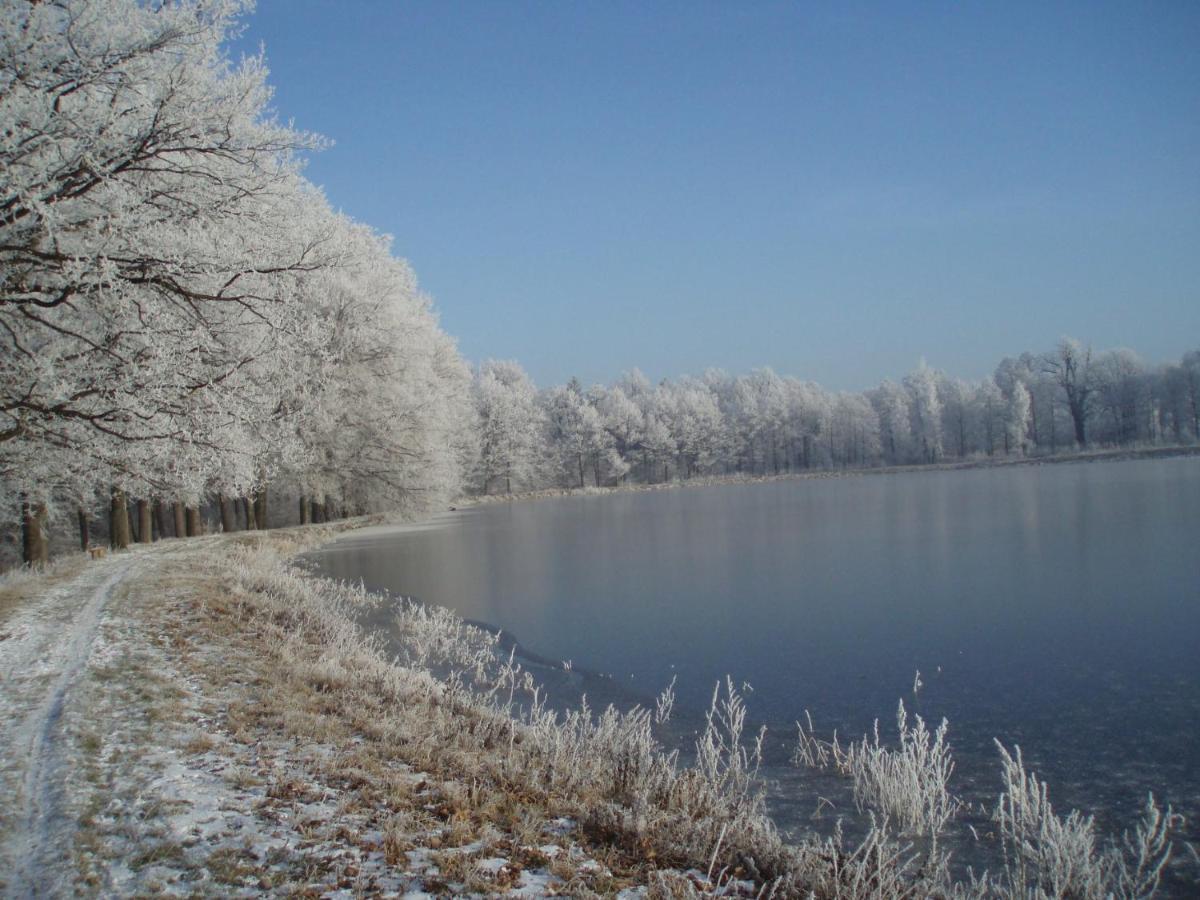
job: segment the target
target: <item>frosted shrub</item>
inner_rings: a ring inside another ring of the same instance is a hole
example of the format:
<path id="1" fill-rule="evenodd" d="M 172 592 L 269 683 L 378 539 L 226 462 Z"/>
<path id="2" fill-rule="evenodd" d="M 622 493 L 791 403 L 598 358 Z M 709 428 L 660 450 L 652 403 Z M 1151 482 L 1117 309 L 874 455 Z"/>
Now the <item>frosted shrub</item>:
<path id="1" fill-rule="evenodd" d="M 709 854 L 725 840 L 725 849 L 754 835 L 776 851 L 783 846 L 765 813 L 762 788 L 755 778 L 761 758 L 761 734 L 749 748 L 741 743 L 746 709 L 739 695 L 730 682 L 717 686 L 704 728 L 696 743 L 696 765 L 681 767 L 677 751 L 665 751 L 652 733 L 655 722 L 666 720 L 674 696 L 670 686 L 660 697 L 654 713 L 639 707 L 624 713 L 610 706 L 597 716 L 585 703 L 561 716 L 535 702 L 526 719 L 533 734 L 540 785 L 555 791 L 584 796 L 595 793 L 611 805 L 603 812 L 608 827 L 666 838 L 691 854 Z"/>
<path id="2" fill-rule="evenodd" d="M 420 669 L 469 672 L 476 681 L 484 682 L 489 674 L 498 664 L 499 635 L 467 624 L 458 616 L 446 608 L 426 605 L 410 600 L 403 600 L 394 617 L 395 633 L 401 648 L 399 662 L 404 665 Z"/>
<path id="3" fill-rule="evenodd" d="M 994 813 L 1005 856 L 1005 868 L 1011 888 L 1023 896 L 1102 896 L 1103 874 L 1096 860 L 1093 820 L 1074 811 L 1064 819 L 1055 816 L 1048 798 L 1047 785 L 1025 771 L 1019 747 L 1012 756 L 997 742 L 1002 757 L 1004 789 Z"/>
<path id="4" fill-rule="evenodd" d="M 842 749 L 835 734 L 831 742 L 822 742 L 813 735 L 811 719 L 806 717 L 808 727 L 798 723 L 799 739 L 793 762 L 810 767 L 823 768 L 832 765 L 841 773 L 853 779 L 855 800 L 860 809 L 868 806 L 896 820 L 907 832 L 936 838 L 962 805 L 947 789 L 954 766 L 947 741 L 948 723 L 945 719 L 931 735 L 920 715 L 915 716 L 915 725 L 909 728 L 904 703 L 900 700 L 897 711 L 898 746 L 893 749 L 882 744 L 877 719 L 871 736 Z"/>
<path id="5" fill-rule="evenodd" d="M 993 815 L 1004 851 L 1006 886 L 1011 893 L 1030 897 L 1131 898 L 1148 897 L 1154 893 L 1170 854 L 1169 834 L 1182 820 L 1168 808 L 1164 814 L 1149 796 L 1142 820 L 1132 834 L 1126 832 L 1120 844 L 1113 843 L 1102 850 L 1097 849 L 1093 818 L 1073 811 L 1064 819 L 1055 814 L 1049 801 L 1047 785 L 1025 769 L 1019 746 L 1011 754 L 997 741 L 1002 761 L 1004 789 Z"/>

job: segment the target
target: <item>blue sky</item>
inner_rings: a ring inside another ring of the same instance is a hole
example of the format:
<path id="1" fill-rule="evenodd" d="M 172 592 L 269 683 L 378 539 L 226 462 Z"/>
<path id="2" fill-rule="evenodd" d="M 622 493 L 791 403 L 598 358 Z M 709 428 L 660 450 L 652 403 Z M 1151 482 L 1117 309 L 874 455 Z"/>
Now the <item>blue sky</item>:
<path id="1" fill-rule="evenodd" d="M 1102 347 L 1129 346 L 1154 362 L 1200 346 L 1200 3 L 837 4 L 742 2 L 385 2 L 381 0 L 260 0 L 234 53 L 265 44 L 279 115 L 335 141 L 307 169 L 335 206 L 393 236 L 468 359 L 517 358 L 539 383 L 608 381 L 635 365 L 655 379 L 718 366 L 739 372 L 762 364 L 836 388 L 859 389 L 904 373 L 923 355 L 933 365 L 970 378 L 986 375 L 1003 355 L 1047 348 L 1066 333 Z"/>

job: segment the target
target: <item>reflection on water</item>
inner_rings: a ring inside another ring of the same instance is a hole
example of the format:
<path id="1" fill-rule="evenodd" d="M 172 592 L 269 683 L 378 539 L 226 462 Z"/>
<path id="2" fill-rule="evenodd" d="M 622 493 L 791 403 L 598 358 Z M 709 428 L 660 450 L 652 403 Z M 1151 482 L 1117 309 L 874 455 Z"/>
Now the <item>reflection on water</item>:
<path id="1" fill-rule="evenodd" d="M 1150 789 L 1196 820 L 1200 803 L 1200 459 L 1181 459 L 924 473 L 579 497 L 487 506 L 449 515 L 432 528 L 347 536 L 313 557 L 326 573 L 453 608 L 466 618 L 499 625 L 536 654 L 604 674 L 638 694 L 653 695 L 677 675 L 680 703 L 694 711 L 706 703 L 715 681 L 727 673 L 754 687 L 748 699 L 752 714 L 771 727 L 771 764 L 782 765 L 792 744 L 793 722 L 808 707 L 818 725 L 861 734 L 876 716 L 890 726 L 898 698 L 929 719 L 950 718 L 958 789 L 993 803 L 999 780 L 992 737 L 1020 744 L 1029 763 L 1050 782 L 1055 807 L 1096 809 L 1103 824 L 1131 820 Z M 781 820 L 800 826 L 802 817 L 780 798 Z M 917 668 L 926 686 L 914 700 L 910 690 Z"/>

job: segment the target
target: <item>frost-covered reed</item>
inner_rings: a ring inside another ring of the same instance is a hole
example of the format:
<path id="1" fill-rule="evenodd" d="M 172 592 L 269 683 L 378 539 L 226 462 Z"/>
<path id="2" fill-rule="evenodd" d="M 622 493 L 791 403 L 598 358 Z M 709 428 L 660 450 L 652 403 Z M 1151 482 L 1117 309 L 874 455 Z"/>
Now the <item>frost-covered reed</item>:
<path id="1" fill-rule="evenodd" d="M 1002 762 L 1004 789 L 993 815 L 1003 848 L 1006 886 L 1015 894 L 1028 897 L 1129 898 L 1149 897 L 1154 893 L 1170 855 L 1170 834 L 1182 821 L 1170 808 L 1160 811 L 1152 796 L 1148 796 L 1141 821 L 1119 840 L 1098 847 L 1093 817 L 1073 811 L 1064 818 L 1055 814 L 1048 797 L 1047 785 L 1026 769 L 1018 746 L 1011 753 L 997 740 Z"/>
<path id="2" fill-rule="evenodd" d="M 1102 846 L 1098 844 L 1093 817 L 1073 811 L 1064 818 L 1055 814 L 1049 800 L 1047 785 L 1026 769 L 1018 747 L 1011 754 L 999 741 L 1003 790 L 991 817 L 1003 862 L 1003 869 L 954 884 L 948 877 L 949 857 L 936 846 L 938 837 L 965 804 L 949 792 L 949 781 L 954 767 L 946 737 L 949 724 L 944 720 L 932 735 L 919 715 L 910 728 L 902 700 L 897 711 L 898 744 L 893 748 L 882 744 L 877 720 L 871 736 L 844 747 L 835 734 L 827 741 L 816 737 L 810 715 L 798 727 L 798 742 L 792 762 L 811 768 L 832 768 L 853 780 L 854 798 L 860 809 L 870 809 L 871 829 L 864 848 L 879 840 L 890 819 L 899 823 L 904 834 L 931 837 L 931 852 L 919 865 L 940 871 L 938 893 L 960 897 L 1099 898 L 1140 898 L 1154 895 L 1172 851 L 1170 836 L 1184 821 L 1169 808 L 1161 811 L 1151 795 L 1134 830 Z M 893 842 L 883 843 L 894 854 L 889 864 L 893 868 L 903 861 Z"/>
<path id="3" fill-rule="evenodd" d="M 811 719 L 806 715 L 807 726 L 798 722 L 799 740 L 793 759 L 797 764 L 821 768 L 831 765 L 853 780 L 855 800 L 860 809 L 870 808 L 893 819 L 907 832 L 936 838 L 963 804 L 949 793 L 949 783 L 954 767 L 947 739 L 948 723 L 944 718 L 935 732 L 930 733 L 921 716 L 914 716 L 915 726 L 909 727 L 907 712 L 901 699 L 897 711 L 898 745 L 892 749 L 881 742 L 878 719 L 874 724 L 873 735 L 843 748 L 835 735 L 830 742 L 822 742 L 813 733 Z"/>

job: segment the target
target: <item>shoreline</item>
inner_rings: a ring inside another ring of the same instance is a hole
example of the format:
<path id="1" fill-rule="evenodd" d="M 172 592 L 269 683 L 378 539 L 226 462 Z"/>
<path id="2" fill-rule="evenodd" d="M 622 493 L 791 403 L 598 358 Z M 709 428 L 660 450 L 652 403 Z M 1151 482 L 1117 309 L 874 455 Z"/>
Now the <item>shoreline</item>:
<path id="1" fill-rule="evenodd" d="M 972 459 L 943 463 L 812 470 L 761 475 L 728 474 L 699 476 L 692 478 L 645 484 L 640 483 L 562 488 L 547 488 L 503 494 L 464 495 L 450 507 L 452 511 L 478 505 L 580 496 L 595 496 L 729 485 L 767 484 L 781 482 L 836 479 L 869 476 L 991 469 L 1077 463 L 1115 462 L 1200 456 L 1200 445 L 1177 445 L 1168 447 L 1102 450 L 1038 456 Z"/>

